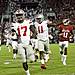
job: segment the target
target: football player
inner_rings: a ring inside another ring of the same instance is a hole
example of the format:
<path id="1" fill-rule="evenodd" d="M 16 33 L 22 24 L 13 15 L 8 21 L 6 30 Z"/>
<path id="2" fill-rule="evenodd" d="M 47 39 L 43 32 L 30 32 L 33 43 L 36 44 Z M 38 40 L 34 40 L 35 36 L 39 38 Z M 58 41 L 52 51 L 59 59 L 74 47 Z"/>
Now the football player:
<path id="1" fill-rule="evenodd" d="M 70 20 L 68 19 L 63 19 L 63 23 L 58 25 L 57 27 L 59 31 L 59 44 L 61 57 L 61 62 L 62 60 L 63 65 L 66 65 L 66 61 L 67 53 L 68 43 L 70 35 L 72 34 L 73 26 L 69 24 L 70 22 Z"/>
<path id="2" fill-rule="evenodd" d="M 13 59 L 16 59 L 16 57 L 18 50 L 17 51 L 18 44 L 18 40 L 17 35 L 15 31 L 16 30 L 12 30 L 11 35 L 12 44 L 13 52 Z M 11 23 L 14 24 L 16 23 Z"/>
<path id="3" fill-rule="evenodd" d="M 48 56 L 49 47 L 49 43 L 48 32 L 47 21 L 44 21 L 44 17 L 43 14 L 38 14 L 36 17 L 35 27 L 36 27 L 37 32 L 38 44 L 38 48 L 40 53 L 41 67 L 42 69 L 46 69 L 45 61 L 46 63 L 48 61 L 47 54 Z"/>
<path id="4" fill-rule="evenodd" d="M 30 24 L 29 20 L 25 19 L 25 12 L 23 10 L 19 9 L 14 13 L 16 19 L 16 23 L 14 25 L 12 29 L 12 32 L 14 29 L 16 33 L 18 36 L 18 52 L 22 58 L 23 62 L 22 62 L 24 70 L 25 70 L 26 74 L 26 75 L 30 75 L 29 69 L 28 68 L 27 59 L 30 58 L 31 58 L 32 61 L 35 61 L 34 50 L 33 52 L 32 46 L 28 43 L 30 43 Z"/>
<path id="5" fill-rule="evenodd" d="M 30 26 L 31 34 L 31 44 L 35 52 L 35 60 L 36 62 L 39 57 L 38 46 L 38 44 L 37 33 L 36 28 L 33 22 L 33 25 Z"/>

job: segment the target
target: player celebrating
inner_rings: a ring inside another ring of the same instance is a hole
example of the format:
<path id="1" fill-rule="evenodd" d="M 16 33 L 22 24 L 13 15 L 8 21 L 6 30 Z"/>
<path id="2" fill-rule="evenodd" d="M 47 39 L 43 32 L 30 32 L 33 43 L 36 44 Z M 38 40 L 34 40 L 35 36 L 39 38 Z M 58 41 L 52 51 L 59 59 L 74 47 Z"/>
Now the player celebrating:
<path id="1" fill-rule="evenodd" d="M 49 45 L 48 32 L 47 21 L 43 21 L 44 19 L 44 18 L 43 14 L 38 14 L 36 17 L 35 28 L 36 26 L 37 31 L 38 45 L 39 50 L 40 54 L 41 66 L 42 69 L 46 69 L 45 62 L 46 61 L 47 63 L 48 60 L 47 55 L 48 57 Z M 44 59 L 45 59 L 45 60 L 44 61 Z"/>
<path id="2" fill-rule="evenodd" d="M 58 25 L 59 33 L 59 44 L 60 48 L 61 60 L 64 66 L 65 65 L 66 65 L 67 50 L 68 46 L 69 36 L 72 34 L 73 26 L 69 24 L 70 22 L 70 20 L 68 19 L 64 19 L 62 24 Z"/>
<path id="3" fill-rule="evenodd" d="M 26 75 L 30 75 L 29 68 L 28 70 L 27 58 L 31 57 L 31 60 L 34 61 L 35 61 L 35 58 L 34 53 L 32 47 L 29 43 L 30 43 L 30 24 L 29 20 L 25 19 L 24 16 L 25 14 L 23 10 L 19 9 L 14 13 L 16 14 L 14 14 L 16 19 L 16 23 L 14 25 L 12 29 L 13 33 L 15 31 L 17 33 L 18 37 L 18 52 L 21 56 L 23 61 L 23 67 L 26 73 Z"/>

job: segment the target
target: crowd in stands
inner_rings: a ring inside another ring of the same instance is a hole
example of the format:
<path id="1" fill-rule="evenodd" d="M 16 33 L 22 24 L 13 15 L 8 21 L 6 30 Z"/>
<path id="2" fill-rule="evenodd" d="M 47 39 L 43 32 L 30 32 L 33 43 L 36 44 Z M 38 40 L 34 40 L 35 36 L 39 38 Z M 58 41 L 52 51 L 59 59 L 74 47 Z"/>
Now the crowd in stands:
<path id="1" fill-rule="evenodd" d="M 4 33 L 4 31 L 2 31 L 2 27 L 6 29 L 8 27 L 4 27 L 7 25 L 4 26 L 3 20 L 2 19 L 3 15 L 10 15 L 11 17 L 11 21 L 13 21 L 12 17 L 13 18 L 14 18 L 13 14 L 16 9 L 20 8 L 24 10 L 25 12 L 25 16 L 28 18 L 32 19 L 33 23 L 35 20 L 34 18 L 36 14 L 43 13 L 45 17 L 45 20 L 49 14 L 50 15 L 53 22 L 62 22 L 60 21 L 64 18 L 70 18 L 70 19 L 73 25 L 74 23 L 75 25 L 75 3 L 74 5 L 75 1 L 73 0 L 68 0 L 70 1 L 66 0 L 58 0 L 60 1 L 56 0 L 58 1 L 54 0 L 53 1 L 51 0 L 47 0 L 49 1 L 43 0 L 0 0 L 0 22 L 1 20 L 0 28 L 2 32 L 0 32 L 0 33 Z M 57 33 L 57 30 L 56 29 L 52 27 L 53 28 L 48 29 L 51 30 L 48 32 L 51 32 L 53 37 L 54 37 L 52 41 L 49 41 L 55 43 L 57 41 L 57 37 L 55 37 Z M 6 19 L 5 21 L 7 21 Z"/>

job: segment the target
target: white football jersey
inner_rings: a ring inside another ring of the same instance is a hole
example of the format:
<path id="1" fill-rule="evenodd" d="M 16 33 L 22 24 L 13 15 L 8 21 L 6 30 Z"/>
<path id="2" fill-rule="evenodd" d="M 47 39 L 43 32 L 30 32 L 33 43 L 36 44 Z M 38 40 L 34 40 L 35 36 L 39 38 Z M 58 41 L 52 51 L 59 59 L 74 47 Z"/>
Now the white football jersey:
<path id="1" fill-rule="evenodd" d="M 35 26 L 37 30 L 38 35 L 37 36 L 38 39 L 44 40 L 44 41 L 48 39 L 48 32 L 47 21 L 44 21 L 40 24 L 36 22 L 35 21 Z"/>
<path id="2" fill-rule="evenodd" d="M 24 20 L 24 22 L 22 23 L 16 23 L 18 22 L 14 23 L 13 24 L 12 30 L 14 27 L 14 29 L 18 35 L 19 38 L 21 43 L 26 44 L 24 45 L 28 45 L 30 40 L 30 22 L 28 20 Z"/>

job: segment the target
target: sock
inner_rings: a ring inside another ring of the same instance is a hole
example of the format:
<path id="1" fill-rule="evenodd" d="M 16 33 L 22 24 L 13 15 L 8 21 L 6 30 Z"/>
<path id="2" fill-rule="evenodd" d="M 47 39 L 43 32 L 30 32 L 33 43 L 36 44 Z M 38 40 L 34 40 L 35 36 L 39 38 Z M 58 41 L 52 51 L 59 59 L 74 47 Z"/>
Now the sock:
<path id="1" fill-rule="evenodd" d="M 66 55 L 63 55 L 63 63 L 66 64 Z"/>
<path id="2" fill-rule="evenodd" d="M 44 64 L 44 59 L 43 60 L 42 58 L 41 63 Z"/>
<path id="3" fill-rule="evenodd" d="M 63 63 L 63 55 L 61 55 L 61 60 Z"/>
<path id="4" fill-rule="evenodd" d="M 66 61 L 66 55 L 64 55 L 64 61 Z"/>
<path id="5" fill-rule="evenodd" d="M 26 72 L 25 70 L 26 74 L 26 75 L 30 75 L 30 73 L 28 69 Z"/>
<path id="6" fill-rule="evenodd" d="M 45 62 L 47 62 L 49 58 L 49 54 L 44 54 Z"/>
<path id="7" fill-rule="evenodd" d="M 13 58 L 16 59 L 16 54 L 17 53 L 13 54 Z"/>

